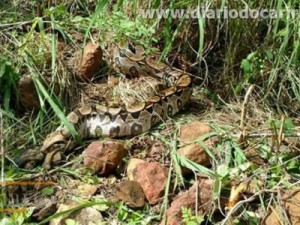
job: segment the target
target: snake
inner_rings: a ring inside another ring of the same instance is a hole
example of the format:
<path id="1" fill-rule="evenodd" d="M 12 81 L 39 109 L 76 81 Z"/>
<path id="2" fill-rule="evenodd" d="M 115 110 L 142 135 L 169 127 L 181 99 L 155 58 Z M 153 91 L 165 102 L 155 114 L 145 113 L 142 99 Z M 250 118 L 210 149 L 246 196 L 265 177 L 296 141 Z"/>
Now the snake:
<path id="1" fill-rule="evenodd" d="M 144 102 L 139 102 L 133 106 L 111 107 L 99 104 L 85 105 L 76 108 L 68 114 L 66 118 L 77 132 L 81 139 L 90 139 L 103 137 L 114 138 L 122 138 L 133 137 L 144 133 L 150 130 L 153 126 L 178 113 L 187 104 L 192 92 L 192 80 L 190 74 L 166 64 L 152 56 L 147 56 L 143 46 L 128 44 L 124 46 L 119 46 L 114 50 L 113 57 L 113 68 L 119 73 L 124 75 L 130 79 L 142 76 L 150 76 L 164 81 L 166 87 L 151 96 Z M 20 154 L 15 161 L 20 166 L 30 165 L 36 161 L 44 160 L 43 167 L 47 169 L 51 168 L 54 155 L 58 153 L 65 152 L 72 149 L 76 144 L 76 140 L 71 134 L 70 130 L 67 125 L 62 125 L 46 137 L 41 148 L 37 148 L 29 149 Z"/>

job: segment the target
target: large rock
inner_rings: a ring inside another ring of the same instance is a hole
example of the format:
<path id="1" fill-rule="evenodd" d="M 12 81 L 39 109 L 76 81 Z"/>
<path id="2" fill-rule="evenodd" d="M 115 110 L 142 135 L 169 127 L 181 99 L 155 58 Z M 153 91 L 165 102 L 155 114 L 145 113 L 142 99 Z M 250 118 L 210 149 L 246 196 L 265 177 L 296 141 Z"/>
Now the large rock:
<path id="1" fill-rule="evenodd" d="M 132 175 L 131 174 L 133 180 L 138 182 L 141 186 L 142 187 L 146 197 L 150 204 L 154 204 L 158 203 L 163 195 L 167 182 L 168 173 L 168 169 L 164 167 L 160 164 L 156 162 L 150 162 L 152 163 L 136 161 L 135 165 L 131 165 Z"/>
<path id="2" fill-rule="evenodd" d="M 212 209 L 213 205 L 213 200 L 212 195 L 213 185 L 214 181 L 212 180 L 201 178 L 199 182 L 194 184 L 189 190 L 182 194 L 173 201 L 171 205 L 167 211 L 167 225 L 178 225 L 182 224 L 182 207 L 190 208 L 194 213 L 196 204 L 197 202 L 198 207 L 197 212 L 198 210 L 198 215 L 204 215 L 208 210 Z M 161 224 L 162 225 L 166 224 L 164 219 Z"/>
<path id="3" fill-rule="evenodd" d="M 117 167 L 120 163 L 123 158 L 127 155 L 127 150 L 124 144 L 114 141 L 94 141 L 86 148 L 83 154 L 84 156 L 84 165 L 89 168 L 90 168 L 96 173 L 100 175 L 107 175 L 115 171 Z"/>
<path id="4" fill-rule="evenodd" d="M 96 44 L 88 43 L 85 47 L 83 53 L 83 54 L 80 65 L 77 70 L 77 76 L 82 79 L 85 80 L 91 80 L 97 73 L 102 63 L 102 50 L 100 46 Z"/>

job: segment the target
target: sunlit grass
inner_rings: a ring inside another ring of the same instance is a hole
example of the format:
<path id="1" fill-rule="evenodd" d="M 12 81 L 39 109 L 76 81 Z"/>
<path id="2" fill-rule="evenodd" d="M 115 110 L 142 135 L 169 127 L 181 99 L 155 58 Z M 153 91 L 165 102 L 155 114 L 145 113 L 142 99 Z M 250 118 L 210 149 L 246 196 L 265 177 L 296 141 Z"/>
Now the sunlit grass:
<path id="1" fill-rule="evenodd" d="M 52 4 L 40 4 L 36 1 L 15 0 L 0 3 L 0 97 L 1 111 L 5 128 L 5 146 L 9 153 L 21 151 L 28 147 L 41 144 L 46 134 L 62 124 L 68 127 L 74 137 L 78 134 L 67 120 L 66 115 L 76 104 L 76 98 L 72 94 L 67 97 L 75 102 L 68 102 L 63 94 L 56 96 L 53 88 L 57 83 L 62 90 L 77 91 L 72 71 L 68 70 L 59 54 L 58 47 L 59 42 L 63 42 L 77 49 L 81 49 L 89 42 L 99 43 L 104 50 L 108 43 L 123 43 L 128 40 L 144 46 L 148 53 L 151 47 L 160 48 L 161 59 L 171 63 L 175 62 L 174 55 L 184 55 L 191 67 L 193 77 L 203 77 L 202 88 L 208 91 L 208 98 L 217 98 L 216 105 L 221 105 L 228 110 L 231 120 L 222 115 L 207 120 L 221 139 L 215 153 L 204 146 L 201 139 L 197 143 L 207 152 L 212 162 L 212 168 L 206 168 L 178 155 L 176 151 L 178 147 L 176 136 L 170 134 L 165 137 L 157 134 L 167 147 L 167 155 L 171 160 L 167 186 L 164 197 L 162 216 L 169 205 L 169 196 L 173 190 L 186 184 L 180 168 L 184 166 L 197 173 L 203 174 L 217 181 L 214 190 L 214 197 L 219 199 L 222 189 L 226 189 L 234 177 L 251 176 L 254 180 L 263 178 L 268 182 L 267 188 L 271 189 L 279 185 L 288 188 L 294 185 L 286 177 L 292 176 L 295 182 L 300 177 L 291 170 L 297 167 L 297 158 L 290 156 L 286 153 L 275 154 L 266 140 L 255 144 L 263 158 L 269 161 L 270 166 L 256 167 L 250 164 L 244 153 L 243 145 L 228 134 L 238 126 L 240 104 L 233 106 L 227 102 L 240 103 L 250 84 L 255 84 L 255 91 L 252 97 L 256 105 L 251 108 L 252 117 L 261 123 L 274 116 L 281 114 L 291 117 L 299 115 L 300 97 L 300 19 L 287 17 L 279 19 L 220 19 L 212 20 L 201 18 L 191 20 L 170 18 L 162 19 L 143 19 L 138 12 L 139 8 L 184 9 L 205 6 L 213 8 L 223 8 L 227 6 L 238 10 L 246 7 L 258 9 L 278 9 L 297 8 L 299 3 L 294 0 L 286 1 L 278 0 L 261 2 L 252 0 L 241 2 L 230 0 L 215 1 L 211 0 L 196 1 L 188 0 L 174 1 L 153 0 L 148 2 L 119 0 L 114 4 L 107 0 L 90 1 L 84 0 L 72 1 L 68 0 L 56 1 Z M 20 115 L 16 103 L 18 98 L 17 89 L 17 80 L 26 74 L 30 75 L 37 91 L 41 109 L 35 113 L 27 112 Z M 122 82 L 115 90 L 125 104 L 129 105 L 136 101 L 144 101 L 150 96 Z M 72 37 L 71 31 L 76 31 L 84 35 L 84 40 L 79 43 Z M 45 85 L 45 75 L 53 79 L 49 87 Z M 259 195 L 260 201 L 265 210 L 267 206 L 263 195 Z M 248 123 L 248 128 L 255 130 L 257 126 L 253 125 Z M 268 113 L 260 115 L 262 108 Z M 11 162 L 10 153 L 6 159 Z M 175 179 L 175 187 L 170 186 Z M 246 211 L 240 215 L 247 217 Z M 128 211 L 120 207 L 121 212 Z M 270 201 L 278 202 L 272 197 Z M 154 94 L 157 89 L 151 88 Z M 142 219 L 145 215 L 139 215 Z"/>

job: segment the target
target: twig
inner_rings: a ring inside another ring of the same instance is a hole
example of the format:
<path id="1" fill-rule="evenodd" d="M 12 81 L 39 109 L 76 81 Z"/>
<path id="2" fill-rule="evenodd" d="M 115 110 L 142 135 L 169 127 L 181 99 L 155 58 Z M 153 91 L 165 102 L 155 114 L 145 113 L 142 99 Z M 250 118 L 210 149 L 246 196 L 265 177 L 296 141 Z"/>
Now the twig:
<path id="1" fill-rule="evenodd" d="M 1 156 L 0 160 L 1 164 L 1 175 L 0 177 L 2 184 L 4 180 L 4 162 L 5 158 L 4 153 L 5 155 L 4 148 L 4 136 L 3 121 L 3 117 L 1 107 L 0 108 L 0 146 Z"/>
<path id="2" fill-rule="evenodd" d="M 271 193 L 278 192 L 275 190 L 262 190 L 260 191 L 259 191 L 254 194 L 250 197 L 244 200 L 242 200 L 235 204 L 228 213 L 226 217 L 222 222 L 221 225 L 225 225 L 235 211 L 239 208 L 245 203 L 248 203 L 253 201 L 260 195 L 264 193 L 270 192 Z"/>
<path id="3" fill-rule="evenodd" d="M 245 139 L 252 138 L 273 138 L 274 136 L 274 134 L 270 132 L 266 132 L 268 133 L 256 133 L 246 134 L 242 137 Z M 291 133 L 293 134 L 287 133 L 288 134 L 282 133 L 283 138 L 284 137 L 299 137 L 300 139 L 300 132 L 296 132 L 298 133 Z M 244 134 L 241 132 L 237 132 L 239 133 L 235 133 L 229 134 L 230 136 L 236 138 L 237 138 Z"/>
<path id="4" fill-rule="evenodd" d="M 277 148 L 276 150 L 278 154 L 280 146 L 280 145 L 284 137 L 284 133 L 283 133 L 285 121 L 285 116 L 282 116 L 281 119 L 281 123 L 280 128 L 278 133 L 277 142 Z"/>
<path id="5" fill-rule="evenodd" d="M 245 203 L 248 203 L 254 201 L 258 195 L 258 193 L 254 195 L 247 199 L 240 201 L 236 204 L 234 206 L 228 213 L 224 220 L 222 221 L 221 225 L 225 225 L 227 222 L 231 217 L 234 212 Z"/>
<path id="6" fill-rule="evenodd" d="M 279 200 L 279 206 L 281 210 L 280 211 L 283 215 L 285 220 L 283 221 L 285 221 L 287 225 L 292 225 L 290 220 L 287 214 L 286 210 L 284 206 L 284 202 L 283 202 L 280 190 L 278 188 L 277 196 L 278 194 Z"/>
<path id="7" fill-rule="evenodd" d="M 244 141 L 246 125 L 246 122 L 247 108 L 250 95 L 252 92 L 254 88 L 254 85 L 251 85 L 247 91 L 246 93 L 242 107 L 241 118 L 240 125 L 239 127 L 241 131 L 242 132 L 240 138 L 239 136 L 239 141 L 242 142 Z"/>

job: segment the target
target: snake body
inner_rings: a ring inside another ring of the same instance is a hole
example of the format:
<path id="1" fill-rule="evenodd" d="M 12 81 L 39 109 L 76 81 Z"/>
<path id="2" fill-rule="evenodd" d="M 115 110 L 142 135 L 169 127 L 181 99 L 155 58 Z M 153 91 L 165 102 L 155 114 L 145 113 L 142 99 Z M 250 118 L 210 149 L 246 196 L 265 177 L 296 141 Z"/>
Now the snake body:
<path id="1" fill-rule="evenodd" d="M 165 80 L 167 84 L 165 89 L 158 92 L 157 95 L 151 97 L 145 102 L 136 104 L 134 107 L 123 107 L 113 108 L 100 105 L 83 106 L 75 109 L 67 116 L 68 121 L 72 124 L 82 139 L 88 138 L 111 137 L 109 138 L 131 137 L 136 136 L 149 130 L 154 125 L 167 118 L 172 116 L 181 110 L 185 106 L 188 101 L 192 91 L 191 84 L 192 83 L 189 74 L 173 68 L 150 57 L 146 57 L 142 47 L 129 45 L 125 48 L 118 48 L 114 53 L 113 63 L 116 70 L 120 73 L 130 77 L 138 77 L 142 75 L 147 75 Z M 71 135 L 69 130 L 66 126 L 62 126 L 47 136 L 40 151 L 46 155 L 44 166 L 49 169 L 53 155 L 60 151 L 65 151 L 72 148 L 75 142 Z M 25 155 L 21 156 L 19 161 L 23 164 L 30 160 L 31 156 Z"/>

